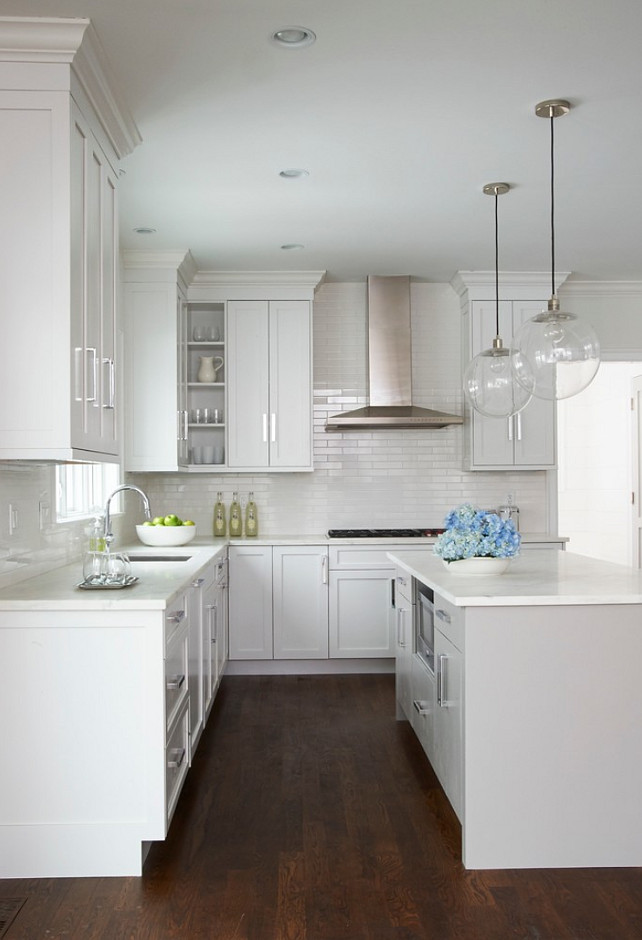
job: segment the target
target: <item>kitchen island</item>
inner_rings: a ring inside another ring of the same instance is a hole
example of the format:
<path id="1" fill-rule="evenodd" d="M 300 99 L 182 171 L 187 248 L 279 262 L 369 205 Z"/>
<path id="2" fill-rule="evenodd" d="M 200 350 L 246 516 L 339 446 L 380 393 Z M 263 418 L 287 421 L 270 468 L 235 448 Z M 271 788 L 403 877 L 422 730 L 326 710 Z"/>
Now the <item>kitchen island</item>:
<path id="1" fill-rule="evenodd" d="M 414 678 L 423 684 L 418 698 L 414 693 L 413 725 L 462 824 L 462 852 L 465 868 L 527 868 L 642 866 L 642 571 L 565 552 L 544 550 L 523 553 L 502 576 L 476 577 L 453 575 L 438 558 L 423 552 L 391 556 L 402 577 L 410 576 L 434 591 L 435 629 L 434 684 L 429 685 L 430 672 L 411 651 Z"/>

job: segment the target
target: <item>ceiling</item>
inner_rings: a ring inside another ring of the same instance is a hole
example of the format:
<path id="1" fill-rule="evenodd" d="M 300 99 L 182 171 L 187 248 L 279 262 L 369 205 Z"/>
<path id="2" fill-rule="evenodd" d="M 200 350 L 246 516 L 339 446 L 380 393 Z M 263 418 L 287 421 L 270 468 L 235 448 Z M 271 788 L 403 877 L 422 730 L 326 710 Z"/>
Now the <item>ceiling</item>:
<path id="1" fill-rule="evenodd" d="M 568 98 L 573 107 L 568 115 L 555 121 L 556 216 L 556 266 L 582 279 L 642 280 L 642 3 L 638 0 L 309 0 L 25 0 L 0 0 L 0 16 L 84 16 L 92 22 L 144 141 L 123 163 L 121 194 L 121 244 L 128 249 L 190 249 L 201 270 L 327 270 L 329 280 L 355 280 L 370 274 L 407 274 L 432 281 L 449 282 L 457 270 L 494 269 L 494 204 L 481 190 L 486 182 L 507 181 L 513 189 L 499 200 L 499 259 L 502 270 L 550 270 L 549 123 L 534 116 L 534 104 L 548 98 Z M 279 48 L 269 40 L 274 29 L 300 24 L 316 32 L 316 43 L 301 49 Z M 286 180 L 278 172 L 293 167 L 310 171 L 306 178 Z M 137 235 L 136 227 L 156 228 L 154 235 Z M 282 244 L 303 244 L 302 250 L 282 250 Z"/>

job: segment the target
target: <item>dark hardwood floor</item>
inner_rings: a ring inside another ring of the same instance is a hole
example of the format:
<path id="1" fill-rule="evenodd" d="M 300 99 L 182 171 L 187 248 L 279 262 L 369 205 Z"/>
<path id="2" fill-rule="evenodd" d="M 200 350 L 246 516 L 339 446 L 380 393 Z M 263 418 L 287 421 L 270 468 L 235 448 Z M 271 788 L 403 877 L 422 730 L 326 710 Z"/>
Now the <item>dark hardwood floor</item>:
<path id="1" fill-rule="evenodd" d="M 167 841 L 152 847 L 142 878 L 103 878 L 0 881 L 0 898 L 28 898 L 6 933 L 7 940 L 170 940 L 174 938 L 218 940 L 520 940 L 637 940 L 642 937 L 642 869 L 499 871 L 465 871 L 460 863 L 460 827 L 407 723 L 395 722 L 393 676 L 225 678 L 180 801 Z"/>

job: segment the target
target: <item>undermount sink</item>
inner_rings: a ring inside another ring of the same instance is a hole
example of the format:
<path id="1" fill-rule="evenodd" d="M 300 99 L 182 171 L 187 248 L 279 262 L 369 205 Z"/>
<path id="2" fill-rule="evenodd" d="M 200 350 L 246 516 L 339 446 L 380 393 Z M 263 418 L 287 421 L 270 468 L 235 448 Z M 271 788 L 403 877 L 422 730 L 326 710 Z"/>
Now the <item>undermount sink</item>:
<path id="1" fill-rule="evenodd" d="M 191 559 L 192 555 L 178 555 L 156 554 L 147 554 L 129 553 L 128 556 L 131 562 L 152 562 L 156 563 L 175 562 L 183 562 Z"/>

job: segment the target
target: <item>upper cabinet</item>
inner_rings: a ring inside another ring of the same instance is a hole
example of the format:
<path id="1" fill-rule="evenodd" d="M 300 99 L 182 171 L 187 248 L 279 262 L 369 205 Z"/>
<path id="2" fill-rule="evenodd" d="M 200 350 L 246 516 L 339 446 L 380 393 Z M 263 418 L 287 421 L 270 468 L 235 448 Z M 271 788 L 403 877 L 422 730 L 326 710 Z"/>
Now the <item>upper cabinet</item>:
<path id="1" fill-rule="evenodd" d="M 324 275 L 313 272 L 258 273 L 214 272 L 196 273 L 190 253 L 124 251 L 127 413 L 126 424 L 126 469 L 134 471 L 187 470 L 191 472 L 288 471 L 312 470 L 312 301 L 315 288 Z"/>
<path id="2" fill-rule="evenodd" d="M 12 220 L 0 233 L 0 303 L 5 313 L 0 322 L 0 339 L 8 354 L 0 380 L 0 459 L 88 460 L 117 461 L 120 450 L 117 412 L 118 398 L 117 269 L 118 247 L 116 190 L 119 160 L 139 143 L 138 132 L 118 100 L 98 43 L 87 20 L 31 20 L 27 18 L 0 18 L 0 136 L 3 142 L 0 190 L 4 216 Z"/>
<path id="3" fill-rule="evenodd" d="M 556 402 L 533 398 L 521 412 L 508 418 L 486 417 L 471 409 L 467 402 L 464 451 L 466 470 L 526 470 L 553 469 L 556 465 Z M 462 345 L 462 369 L 478 353 L 491 347 L 496 331 L 495 272 L 460 272 L 452 283 L 461 296 L 463 318 Z M 500 274 L 499 326 L 504 345 L 509 346 L 512 337 L 526 321 L 546 308 L 551 286 L 549 275 L 537 273 Z M 567 275 L 560 275 L 559 286 Z"/>
<path id="4" fill-rule="evenodd" d="M 228 332 L 228 386 L 229 466 L 236 469 L 312 470 L 312 413 L 311 304 L 307 301 L 254 301 L 229 301 L 227 314 Z"/>

